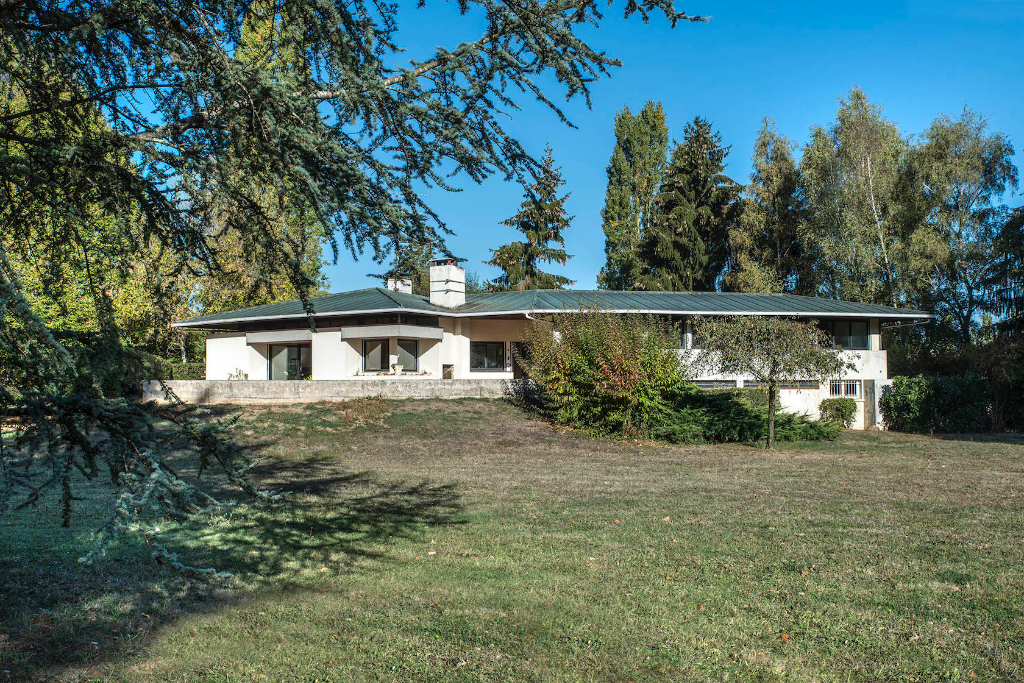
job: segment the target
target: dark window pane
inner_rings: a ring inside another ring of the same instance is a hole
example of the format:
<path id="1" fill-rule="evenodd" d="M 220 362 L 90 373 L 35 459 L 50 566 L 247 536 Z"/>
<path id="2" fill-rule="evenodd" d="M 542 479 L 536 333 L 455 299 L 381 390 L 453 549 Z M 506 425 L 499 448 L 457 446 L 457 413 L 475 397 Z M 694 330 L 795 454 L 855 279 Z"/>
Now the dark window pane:
<path id="1" fill-rule="evenodd" d="M 849 322 L 844 321 L 835 323 L 835 336 L 837 344 L 844 348 L 850 348 L 850 343 L 849 339 L 850 335 L 850 326 Z"/>
<path id="2" fill-rule="evenodd" d="M 505 344 L 502 342 L 473 342 L 470 346 L 470 370 L 504 370 L 505 366 Z"/>
<path id="3" fill-rule="evenodd" d="M 850 348 L 855 349 L 868 349 L 868 329 L 866 321 L 855 321 L 850 323 L 851 332 L 850 341 Z"/>

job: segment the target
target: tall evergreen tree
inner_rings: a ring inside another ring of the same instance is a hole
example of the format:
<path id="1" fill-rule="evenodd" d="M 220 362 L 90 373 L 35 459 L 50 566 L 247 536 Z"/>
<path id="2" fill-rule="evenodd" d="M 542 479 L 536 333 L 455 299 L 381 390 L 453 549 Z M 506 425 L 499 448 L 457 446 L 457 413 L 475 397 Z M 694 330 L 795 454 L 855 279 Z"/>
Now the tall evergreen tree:
<path id="1" fill-rule="evenodd" d="M 564 249 L 563 231 L 571 225 L 572 217 L 566 214 L 565 203 L 569 195 L 558 196 L 559 190 L 565 185 L 560 169 L 555 167 L 551 149 L 547 147 L 538 178 L 527 190 L 526 195 L 518 213 L 502 223 L 508 227 L 515 229 L 524 235 L 525 240 L 510 243 L 492 251 L 492 259 L 486 264 L 502 268 L 503 274 L 493 280 L 489 287 L 494 291 L 540 289 L 559 289 L 574 283 L 566 277 L 545 272 L 540 269 L 541 262 L 565 264 L 570 257 Z"/>
<path id="2" fill-rule="evenodd" d="M 686 126 L 683 141 L 674 148 L 671 162 L 656 198 L 657 217 L 648 230 L 640 249 L 642 269 L 635 287 L 650 290 L 686 291 L 693 290 L 714 291 L 728 261 L 728 238 L 739 211 L 739 186 L 724 174 L 724 163 L 730 147 L 722 147 L 720 134 L 714 131 L 710 122 L 698 116 Z"/>
<path id="3" fill-rule="evenodd" d="M 776 131 L 773 120 L 765 118 L 756 141 L 752 159 L 754 168 L 745 191 L 738 223 L 730 232 L 729 239 L 733 259 L 724 281 L 727 288 L 734 291 L 769 293 L 776 292 L 814 293 L 815 285 L 813 242 L 807 234 L 806 210 L 799 172 L 793 157 L 794 144 Z"/>
<path id="4" fill-rule="evenodd" d="M 602 288 L 618 290 L 631 288 L 639 277 L 641 264 L 638 251 L 645 232 L 653 222 L 656 211 L 654 201 L 667 161 L 669 138 L 664 111 L 660 102 L 647 101 L 642 109 L 634 116 L 626 106 L 616 115 L 614 126 L 616 142 L 607 171 L 608 182 L 605 204 L 601 214 L 605 240 L 606 262 L 598 277 L 598 283 Z"/>

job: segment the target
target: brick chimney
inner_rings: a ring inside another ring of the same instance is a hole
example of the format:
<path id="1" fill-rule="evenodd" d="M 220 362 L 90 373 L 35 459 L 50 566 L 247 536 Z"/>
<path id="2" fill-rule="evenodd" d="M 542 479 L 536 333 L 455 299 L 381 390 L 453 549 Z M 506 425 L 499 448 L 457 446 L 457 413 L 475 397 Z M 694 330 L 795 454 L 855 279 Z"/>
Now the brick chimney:
<path id="1" fill-rule="evenodd" d="M 404 277 L 393 278 L 387 278 L 386 288 L 392 291 L 410 294 L 412 294 L 412 279 Z"/>
<path id="2" fill-rule="evenodd" d="M 465 270 L 458 265 L 461 259 L 447 258 L 431 260 L 429 269 L 430 281 L 430 304 L 450 308 L 455 308 L 465 303 Z"/>

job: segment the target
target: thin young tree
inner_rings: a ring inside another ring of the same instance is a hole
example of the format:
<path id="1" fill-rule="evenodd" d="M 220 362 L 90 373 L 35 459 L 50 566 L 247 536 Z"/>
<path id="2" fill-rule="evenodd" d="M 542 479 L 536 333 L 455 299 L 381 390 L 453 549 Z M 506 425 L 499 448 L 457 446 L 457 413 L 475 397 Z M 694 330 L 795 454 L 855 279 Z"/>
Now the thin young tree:
<path id="1" fill-rule="evenodd" d="M 853 363 L 843 358 L 840 350 L 828 334 L 811 323 L 776 317 L 743 317 L 724 316 L 696 318 L 694 322 L 695 347 L 699 349 L 694 365 L 713 373 L 749 375 L 756 379 L 768 393 L 768 425 L 766 448 L 772 449 L 775 441 L 775 415 L 778 403 L 779 388 L 785 382 L 811 378 L 823 381 L 839 376 L 843 370 L 854 367 Z"/>
<path id="2" fill-rule="evenodd" d="M 266 271 L 283 270 L 309 313 L 313 288 L 294 249 L 282 245 L 277 228 L 282 201 L 309 213 L 316 236 L 336 257 L 340 249 L 380 256 L 387 245 L 407 240 L 440 244 L 447 228 L 426 202 L 424 188 L 454 189 L 452 177 L 478 182 L 494 174 L 521 181 L 540 164 L 502 125 L 503 116 L 519 108 L 524 92 L 565 120 L 548 85 L 589 104 L 592 84 L 619 63 L 578 36 L 579 29 L 601 21 L 605 5 L 592 0 L 461 2 L 462 24 L 446 27 L 449 36 L 470 29 L 461 41 L 401 64 L 400 23 L 420 11 L 356 0 L 296 0 L 263 4 L 222 0 L 58 2 L 54 0 L 0 1 L 0 90 L 20 92 L 23 102 L 0 111 L 0 200 L 3 233 L 13 241 L 33 239 L 34 231 L 93 234 L 100 220 L 127 248 L 120 267 L 131 268 L 131 256 L 149 245 L 160 245 L 179 267 L 219 268 L 218 240 L 211 239 L 210 226 L 218 219 L 218 237 L 233 234 L 249 247 L 248 261 Z M 102 282 L 91 279 L 87 295 L 95 301 L 100 323 L 96 334 L 69 336 L 51 328 L 27 300 L 19 277 L 4 249 L 0 253 L 0 415 L 17 424 L 16 449 L 5 448 L 0 459 L 29 454 L 28 467 L 0 463 L 0 511 L 37 502 L 55 492 L 63 523 L 70 524 L 77 483 L 106 473 L 115 488 L 114 502 L 91 560 L 118 534 L 134 528 L 149 536 L 160 557 L 176 562 L 161 546 L 152 519 L 220 508 L 218 502 L 178 476 L 164 458 L 168 443 L 196 455 L 201 469 L 216 468 L 252 495 L 259 494 L 245 478 L 252 463 L 218 433 L 217 426 L 181 408 L 137 404 L 138 380 Z M 284 78 L 272 60 L 250 59 L 239 48 L 246 19 L 257 10 L 274 30 L 271 51 L 298 65 Z M 665 14 L 671 24 L 702 19 L 676 12 L 670 0 L 628 1 L 625 15 Z M 94 111 L 106 125 L 83 126 L 82 111 Z M 40 205 L 55 221 L 39 224 Z"/>
<path id="3" fill-rule="evenodd" d="M 563 232 L 571 225 L 572 217 L 567 214 L 565 207 L 569 194 L 558 196 L 564 184 L 560 168 L 555 168 L 552 152 L 549 146 L 542 160 L 538 178 L 527 190 L 519 212 L 502 223 L 522 233 L 524 240 L 512 242 L 492 251 L 492 259 L 486 264 L 501 268 L 503 272 L 489 284 L 492 291 L 539 289 L 561 289 L 574 283 L 569 278 L 541 270 L 541 263 L 557 263 L 564 266 L 570 257 L 565 250 Z"/>

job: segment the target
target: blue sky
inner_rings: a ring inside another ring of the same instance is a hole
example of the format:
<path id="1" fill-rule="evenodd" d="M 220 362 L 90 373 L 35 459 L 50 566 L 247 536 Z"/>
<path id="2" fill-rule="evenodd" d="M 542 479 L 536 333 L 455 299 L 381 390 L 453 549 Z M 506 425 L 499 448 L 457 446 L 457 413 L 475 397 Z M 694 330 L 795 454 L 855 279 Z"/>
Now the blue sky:
<path id="1" fill-rule="evenodd" d="M 582 33 L 590 44 L 623 61 L 623 66 L 592 88 L 593 108 L 588 110 L 580 99 L 565 107 L 577 129 L 570 129 L 540 105 L 528 104 L 509 121 L 506 128 L 538 155 L 550 143 L 571 193 L 567 208 L 576 219 L 565 235 L 567 251 L 574 256 L 565 267 L 552 267 L 576 281 L 575 288 L 593 288 L 604 261 L 604 240 L 600 219 L 606 183 L 605 169 L 613 146 L 613 115 L 625 104 L 635 111 L 649 98 L 663 102 L 672 138 L 680 138 L 685 124 L 697 114 L 711 120 L 732 149 L 726 172 L 737 181 L 747 182 L 753 144 L 763 116 L 773 117 L 780 132 L 802 145 L 812 124 L 828 125 L 834 118 L 838 99 L 853 86 L 860 86 L 906 134 L 919 135 L 939 113 L 959 114 L 965 105 L 990 118 L 990 128 L 1003 131 L 1015 145 L 1017 167 L 1024 167 L 1024 18 L 1024 2 L 1016 0 L 981 0 L 970 3 L 930 2 L 813 2 L 761 3 L 687 0 L 676 9 L 713 17 L 707 24 L 682 24 L 671 30 L 664 21 L 621 20 L 622 3 L 610 7 L 601 26 Z M 498 272 L 482 263 L 490 257 L 490 250 L 515 238 L 517 233 L 499 224 L 519 208 L 523 189 L 496 177 L 478 185 L 462 178 L 458 194 L 433 188 L 425 198 L 454 232 L 448 247 L 485 280 Z M 436 3 L 418 11 L 410 3 L 399 12 L 400 38 L 410 57 L 422 58 L 441 42 L 449 48 L 480 35 L 479 17 L 459 17 L 453 6 Z M 377 285 L 366 275 L 383 270 L 366 254 L 357 261 L 344 252 L 326 271 L 333 292 Z M 1005 198 L 1012 205 L 1024 204 L 1021 192 Z"/>

